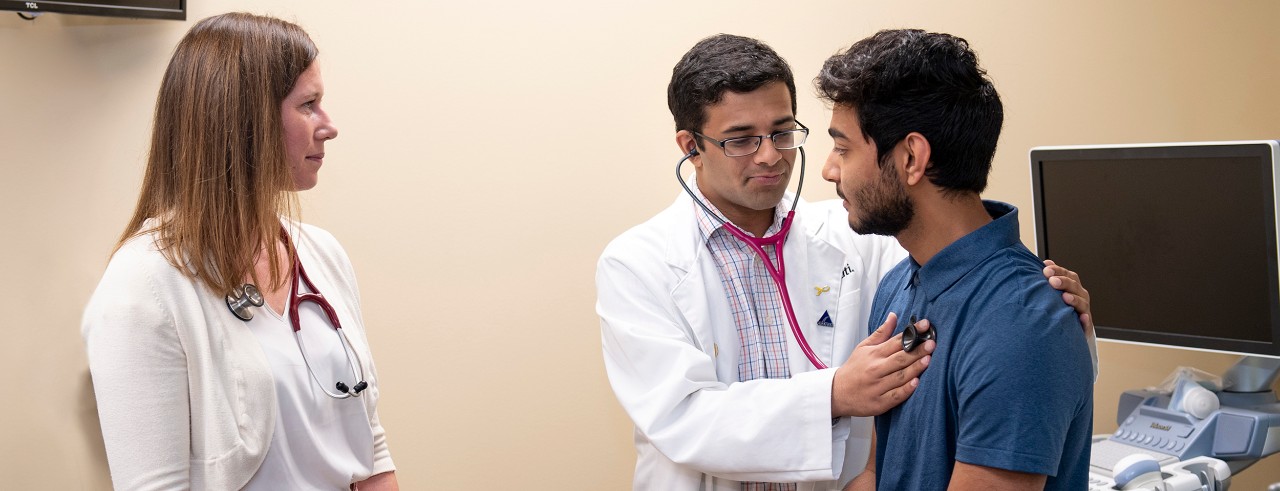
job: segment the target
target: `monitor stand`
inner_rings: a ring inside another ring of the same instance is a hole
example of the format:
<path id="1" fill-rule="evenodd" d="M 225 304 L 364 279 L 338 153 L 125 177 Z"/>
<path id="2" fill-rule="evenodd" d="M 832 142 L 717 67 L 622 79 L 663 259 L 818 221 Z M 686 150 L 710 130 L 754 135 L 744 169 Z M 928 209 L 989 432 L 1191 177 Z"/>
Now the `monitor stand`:
<path id="1" fill-rule="evenodd" d="M 1270 392 L 1272 386 L 1280 373 L 1280 358 L 1272 358 L 1256 356 L 1244 356 L 1224 374 L 1223 389 L 1228 392 L 1241 393 L 1247 393 Z"/>
<path id="2" fill-rule="evenodd" d="M 1248 408 L 1268 412 L 1280 412 L 1275 393 L 1271 388 L 1280 374 L 1280 358 L 1271 358 L 1255 356 L 1244 356 L 1223 375 L 1223 391 L 1217 392 L 1221 405 L 1240 408 Z"/>

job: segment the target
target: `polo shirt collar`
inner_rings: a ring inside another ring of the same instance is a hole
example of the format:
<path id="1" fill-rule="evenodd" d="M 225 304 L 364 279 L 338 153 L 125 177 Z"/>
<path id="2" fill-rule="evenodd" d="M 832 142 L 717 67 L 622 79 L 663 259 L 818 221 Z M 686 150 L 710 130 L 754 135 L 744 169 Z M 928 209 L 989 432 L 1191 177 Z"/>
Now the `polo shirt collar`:
<path id="1" fill-rule="evenodd" d="M 928 301 L 933 301 L 961 278 L 980 265 L 989 257 L 997 252 L 1020 242 L 1019 228 L 1016 207 L 1006 203 L 989 200 L 983 200 L 984 207 L 993 221 L 957 240 L 937 253 L 922 267 L 912 258 L 910 262 L 913 276 L 911 283 L 918 285 Z"/>

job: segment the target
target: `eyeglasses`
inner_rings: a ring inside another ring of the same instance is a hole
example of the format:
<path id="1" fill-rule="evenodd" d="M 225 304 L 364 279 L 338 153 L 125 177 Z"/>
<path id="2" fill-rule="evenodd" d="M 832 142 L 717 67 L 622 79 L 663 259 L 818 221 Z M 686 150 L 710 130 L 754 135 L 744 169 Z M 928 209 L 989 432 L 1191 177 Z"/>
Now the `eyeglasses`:
<path id="1" fill-rule="evenodd" d="M 751 155 L 758 151 L 764 138 L 769 138 L 777 150 L 797 149 L 805 143 L 809 131 L 807 127 L 798 121 L 795 121 L 799 128 L 790 130 L 776 131 L 766 136 L 750 136 L 730 138 L 722 140 L 717 140 L 696 132 L 691 132 L 695 135 L 712 142 L 719 146 L 727 157 L 737 157 Z"/>

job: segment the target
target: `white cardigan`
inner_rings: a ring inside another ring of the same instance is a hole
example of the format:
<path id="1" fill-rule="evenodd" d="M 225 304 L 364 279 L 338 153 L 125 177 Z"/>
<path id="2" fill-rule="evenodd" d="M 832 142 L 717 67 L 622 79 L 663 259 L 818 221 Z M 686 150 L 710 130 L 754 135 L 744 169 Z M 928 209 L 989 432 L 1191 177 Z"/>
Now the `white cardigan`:
<path id="1" fill-rule="evenodd" d="M 82 326 L 112 480 L 116 489 L 239 489 L 257 472 L 270 444 L 278 410 L 272 373 L 257 338 L 226 306 L 223 293 L 215 293 L 173 267 L 154 246 L 154 233 L 132 238 L 115 253 L 86 308 Z M 354 273 L 345 252 L 331 234 L 310 225 L 290 223 L 290 232 L 300 258 L 314 283 L 332 304 L 361 359 L 370 385 L 361 398 L 367 407 L 374 438 L 374 474 L 395 470 L 375 408 L 380 391 L 364 331 Z"/>

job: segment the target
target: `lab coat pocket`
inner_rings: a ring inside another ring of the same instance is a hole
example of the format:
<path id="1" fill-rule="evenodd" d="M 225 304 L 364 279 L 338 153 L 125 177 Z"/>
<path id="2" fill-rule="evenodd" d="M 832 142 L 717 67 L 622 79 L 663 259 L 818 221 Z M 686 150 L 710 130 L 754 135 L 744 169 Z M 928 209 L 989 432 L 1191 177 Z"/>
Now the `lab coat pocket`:
<path id="1" fill-rule="evenodd" d="M 852 288 L 846 292 L 842 292 L 832 319 L 834 323 L 833 336 L 833 344 L 836 354 L 841 360 L 845 359 L 857 344 L 867 337 L 867 306 L 864 301 L 861 288 Z"/>

